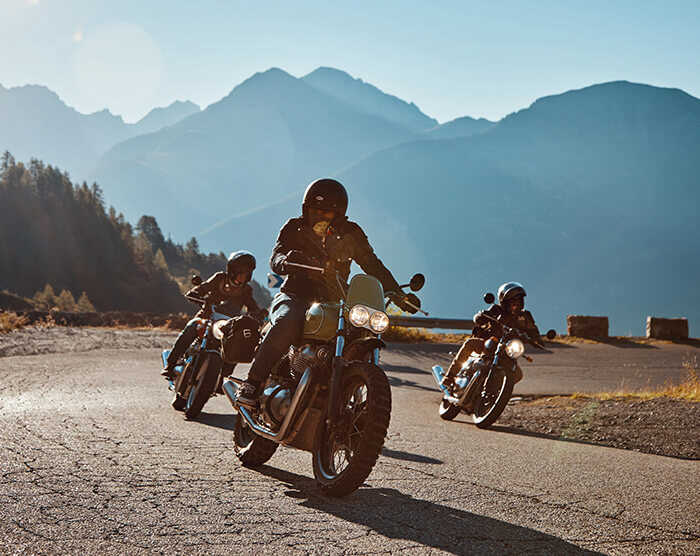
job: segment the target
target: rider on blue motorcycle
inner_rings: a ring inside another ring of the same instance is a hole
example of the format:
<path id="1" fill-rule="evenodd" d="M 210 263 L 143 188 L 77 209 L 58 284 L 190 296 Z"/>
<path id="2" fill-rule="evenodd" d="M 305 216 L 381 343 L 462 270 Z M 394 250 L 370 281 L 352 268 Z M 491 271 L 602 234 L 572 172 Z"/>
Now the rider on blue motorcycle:
<path id="1" fill-rule="evenodd" d="M 228 258 L 226 272 L 217 272 L 204 282 L 188 291 L 186 295 L 201 298 L 207 297 L 211 304 L 217 306 L 217 312 L 233 317 L 241 313 L 244 306 L 249 313 L 256 314 L 262 312 L 254 298 L 252 288 L 249 283 L 256 265 L 255 257 L 249 252 L 240 250 L 232 253 Z M 201 309 L 194 318 L 189 321 L 177 338 L 168 357 L 166 366 L 160 374 L 172 380 L 174 366 L 187 348 L 196 338 L 198 318 L 202 316 Z"/>
<path id="2" fill-rule="evenodd" d="M 443 379 L 442 384 L 449 387 L 453 384 L 455 377 L 472 352 L 482 353 L 485 341 L 491 337 L 500 337 L 502 333 L 501 323 L 508 327 L 518 329 L 525 332 L 533 343 L 541 345 L 540 333 L 530 312 L 524 309 L 526 292 L 523 286 L 517 282 L 508 282 L 501 285 L 498 290 L 498 302 L 485 311 L 479 311 L 474 317 L 475 328 L 471 331 L 473 336 L 465 341 L 454 358 Z M 520 371 L 516 377 L 516 383 L 523 377 Z M 488 318 L 497 319 L 498 323 Z"/>

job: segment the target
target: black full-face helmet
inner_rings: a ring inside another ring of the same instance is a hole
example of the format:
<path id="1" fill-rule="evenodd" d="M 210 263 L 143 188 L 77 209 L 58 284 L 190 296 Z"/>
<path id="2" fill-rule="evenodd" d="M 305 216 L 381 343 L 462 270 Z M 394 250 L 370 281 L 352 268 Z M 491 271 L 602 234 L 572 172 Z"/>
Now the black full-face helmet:
<path id="1" fill-rule="evenodd" d="M 309 218 L 308 213 L 310 209 L 314 208 L 329 212 L 332 211 L 336 214 L 335 219 L 339 220 L 344 218 L 347 210 L 348 202 L 348 196 L 345 188 L 339 181 L 329 178 L 324 178 L 315 181 L 308 185 L 304 195 L 302 207 L 303 215 L 307 221 Z"/>
<path id="2" fill-rule="evenodd" d="M 241 249 L 240 251 L 232 252 L 229 257 L 227 263 L 227 274 L 230 280 L 234 281 L 238 275 L 245 274 L 246 277 L 245 282 L 249 282 L 251 280 L 253 271 L 256 267 L 256 260 L 252 253 Z"/>
<path id="3" fill-rule="evenodd" d="M 523 286 L 517 282 L 509 282 L 501 285 L 498 290 L 498 304 L 507 312 L 516 314 L 524 309 L 524 297 L 526 296 L 526 292 Z M 518 302 L 518 303 L 514 310 L 510 310 L 514 302 Z"/>

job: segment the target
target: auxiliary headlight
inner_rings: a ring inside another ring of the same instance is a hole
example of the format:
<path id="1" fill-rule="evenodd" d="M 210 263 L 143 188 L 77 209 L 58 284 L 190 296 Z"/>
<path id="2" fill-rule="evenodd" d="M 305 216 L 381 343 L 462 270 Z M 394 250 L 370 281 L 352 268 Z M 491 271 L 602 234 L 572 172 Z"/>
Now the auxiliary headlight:
<path id="1" fill-rule="evenodd" d="M 214 325 L 212 331 L 213 336 L 218 340 L 222 340 L 224 336 L 224 333 L 222 329 L 225 326 L 228 321 L 224 320 L 218 320 Z"/>
<path id="2" fill-rule="evenodd" d="M 513 359 L 519 358 L 524 352 L 525 347 L 522 341 L 518 339 L 513 339 L 508 342 L 505 348 L 506 354 Z"/>
<path id="3" fill-rule="evenodd" d="M 359 327 L 364 327 L 368 323 L 370 319 L 370 315 L 369 310 L 365 307 L 361 305 L 356 305 L 349 311 L 349 318 L 352 324 Z"/>
<path id="4" fill-rule="evenodd" d="M 370 326 L 373 331 L 378 334 L 381 334 L 387 330 L 389 326 L 389 318 L 383 311 L 378 311 L 371 315 L 370 322 Z"/>

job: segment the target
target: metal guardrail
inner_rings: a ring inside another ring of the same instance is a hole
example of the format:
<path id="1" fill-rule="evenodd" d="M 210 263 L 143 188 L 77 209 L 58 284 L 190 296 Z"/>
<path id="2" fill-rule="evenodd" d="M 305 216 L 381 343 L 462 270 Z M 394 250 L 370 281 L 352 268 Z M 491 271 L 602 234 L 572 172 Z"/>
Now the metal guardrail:
<path id="1" fill-rule="evenodd" d="M 426 328 L 451 329 L 472 330 L 474 326 L 473 320 L 424 317 L 400 316 L 390 316 L 390 326 Z"/>

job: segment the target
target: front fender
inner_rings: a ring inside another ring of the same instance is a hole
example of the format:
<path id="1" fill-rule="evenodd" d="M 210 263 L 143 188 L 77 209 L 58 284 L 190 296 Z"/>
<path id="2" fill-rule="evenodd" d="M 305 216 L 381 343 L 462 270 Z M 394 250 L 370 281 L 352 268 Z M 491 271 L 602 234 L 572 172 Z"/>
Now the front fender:
<path id="1" fill-rule="evenodd" d="M 343 354 L 345 361 L 362 360 L 364 355 L 373 351 L 374 349 L 387 347 L 386 346 L 385 342 L 379 338 L 371 337 L 357 339 L 346 346 Z"/>

